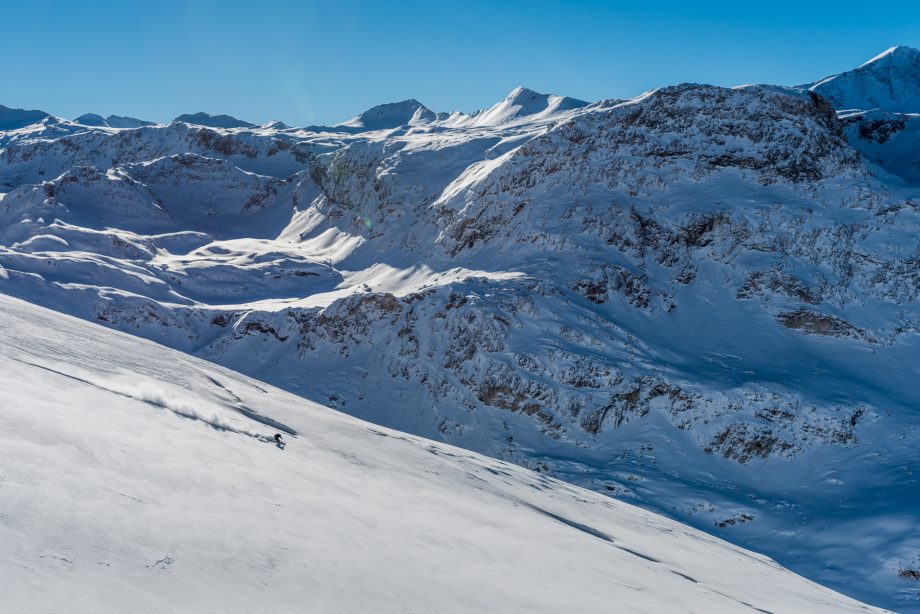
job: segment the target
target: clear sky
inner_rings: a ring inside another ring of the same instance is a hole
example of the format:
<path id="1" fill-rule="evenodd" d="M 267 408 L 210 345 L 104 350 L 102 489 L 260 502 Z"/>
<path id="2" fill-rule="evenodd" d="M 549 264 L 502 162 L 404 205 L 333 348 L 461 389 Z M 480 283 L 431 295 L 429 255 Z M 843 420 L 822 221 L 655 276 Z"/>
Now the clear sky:
<path id="1" fill-rule="evenodd" d="M 728 85 L 756 82 L 791 84 L 807 82 L 854 67 L 896 43 L 920 47 L 920 11 L 916 2 L 743 1 L 713 2 L 635 0 L 630 2 L 477 1 L 255 0 L 247 3 L 233 0 L 82 1 L 0 0 L 0 105 L 40 109 L 70 119 L 85 112 L 112 113 L 165 122 L 185 112 L 227 113 L 258 124 L 275 118 L 294 125 L 336 123 L 378 103 L 415 98 L 436 111 L 468 111 L 492 105 L 517 85 L 588 100 L 633 96 L 656 86 L 689 81 Z"/>

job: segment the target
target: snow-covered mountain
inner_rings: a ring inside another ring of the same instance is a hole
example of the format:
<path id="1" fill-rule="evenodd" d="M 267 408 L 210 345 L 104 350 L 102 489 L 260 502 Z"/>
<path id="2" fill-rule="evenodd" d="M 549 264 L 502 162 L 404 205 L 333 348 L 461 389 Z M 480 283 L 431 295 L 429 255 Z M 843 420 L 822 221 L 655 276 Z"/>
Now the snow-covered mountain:
<path id="1" fill-rule="evenodd" d="M 180 122 L 216 128 L 254 128 L 255 124 L 241 120 L 225 114 L 213 115 L 203 112 L 199 112 L 191 114 L 184 114 L 175 118 L 172 122 Z"/>
<path id="2" fill-rule="evenodd" d="M 905 46 L 894 46 L 855 69 L 823 79 L 805 87 L 824 96 L 838 109 L 881 109 L 902 113 L 920 113 L 920 50 Z"/>
<path id="3" fill-rule="evenodd" d="M 531 121 L 547 118 L 553 118 L 562 113 L 588 106 L 586 102 L 563 96 L 542 94 L 523 87 L 517 87 L 503 100 L 489 108 L 469 115 L 454 114 L 446 124 L 453 127 L 470 126 L 495 126 L 516 121 Z"/>
<path id="4" fill-rule="evenodd" d="M 361 612 L 560 612 L 609 612 L 611 607 L 636 612 L 878 612 L 794 574 L 771 560 L 640 509 L 509 464 L 350 418 L 213 364 L 0 295 L 0 400 L 0 462 L 0 538 L 4 546 L 0 567 L 5 583 L 2 610 L 13 612 Z M 287 441 L 283 450 L 271 438 L 277 432 Z"/>
<path id="5" fill-rule="evenodd" d="M 519 88 L 489 109 L 472 113 L 434 113 L 415 101 L 378 106 L 341 126 L 298 128 L 276 125 L 224 128 L 183 121 L 134 129 L 88 126 L 50 117 L 0 133 L 0 291 L 195 354 L 372 422 L 481 452 L 647 507 L 771 556 L 797 572 L 864 601 L 905 611 L 919 609 L 920 501 L 913 472 L 920 461 L 920 395 L 915 387 L 920 288 L 916 237 L 920 231 L 920 163 L 915 115 L 873 106 L 835 109 L 818 84 L 800 87 L 679 85 L 657 89 L 631 100 L 580 101 Z M 909 92 L 910 72 L 895 74 L 891 92 Z"/>
<path id="6" fill-rule="evenodd" d="M 403 126 L 423 124 L 431 122 L 437 119 L 438 115 L 414 99 L 410 99 L 401 102 L 391 103 L 376 106 L 343 123 L 337 124 L 337 128 L 348 128 L 366 131 L 371 131 L 397 128 Z"/>
<path id="7" fill-rule="evenodd" d="M 35 110 L 15 109 L 0 105 L 0 131 L 7 131 L 16 130 L 33 124 L 41 121 L 46 118 L 51 117 L 46 112 Z"/>
<path id="8" fill-rule="evenodd" d="M 147 121 L 125 116 L 120 116 L 110 115 L 104 118 L 98 114 L 92 113 L 88 113 L 76 118 L 73 121 L 79 124 L 90 126 L 118 128 L 138 128 L 138 127 L 155 125 L 155 122 Z"/>
<path id="9" fill-rule="evenodd" d="M 897 46 L 889 49 L 856 69 L 832 76 L 804 87 L 827 98 L 840 112 L 850 144 L 869 160 L 895 176 L 911 183 L 920 183 L 920 82 L 920 51 L 906 46 Z"/>

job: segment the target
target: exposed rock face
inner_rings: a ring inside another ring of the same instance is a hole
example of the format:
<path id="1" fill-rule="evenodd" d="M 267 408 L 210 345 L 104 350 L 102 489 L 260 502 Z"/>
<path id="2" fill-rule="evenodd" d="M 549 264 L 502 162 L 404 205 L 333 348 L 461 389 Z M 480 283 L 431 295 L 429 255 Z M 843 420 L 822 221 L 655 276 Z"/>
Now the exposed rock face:
<path id="1" fill-rule="evenodd" d="M 778 321 L 788 328 L 796 329 L 813 334 L 831 336 L 847 336 L 862 339 L 866 338 L 864 331 L 837 317 L 816 313 L 807 309 L 800 309 L 794 312 L 787 312 L 779 314 Z"/>
<path id="2" fill-rule="evenodd" d="M 885 514 L 860 497 L 870 448 L 873 468 L 914 464 L 920 428 L 913 409 L 920 401 L 913 380 L 890 366 L 910 363 L 920 322 L 915 306 L 920 299 L 920 205 L 909 170 L 912 118 L 876 112 L 838 116 L 821 92 L 756 86 L 733 89 L 687 84 L 656 90 L 634 100 L 590 104 L 519 90 L 491 109 L 467 116 L 434 114 L 412 100 L 372 113 L 383 124 L 297 130 L 281 126 L 219 128 L 179 123 L 133 129 L 48 124 L 0 134 L 0 290 L 195 353 L 372 421 L 471 448 L 641 503 L 776 555 L 791 551 L 812 575 L 834 583 L 824 566 L 829 538 L 805 522 L 851 498 L 862 527 L 885 522 Z M 890 538 L 891 550 L 867 553 L 853 540 L 850 557 L 882 570 L 914 536 L 906 529 Z M 880 469 L 874 488 L 901 489 L 903 475 Z M 835 489 L 806 490 L 805 486 L 833 479 Z M 777 526 L 809 526 L 780 536 Z M 854 565 L 848 579 L 870 576 Z"/>

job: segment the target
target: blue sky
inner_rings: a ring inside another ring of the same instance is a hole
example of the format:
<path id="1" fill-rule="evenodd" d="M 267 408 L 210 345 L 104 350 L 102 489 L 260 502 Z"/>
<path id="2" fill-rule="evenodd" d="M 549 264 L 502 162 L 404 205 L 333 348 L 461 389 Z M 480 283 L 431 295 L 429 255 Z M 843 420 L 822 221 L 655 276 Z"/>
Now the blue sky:
<path id="1" fill-rule="evenodd" d="M 206 0 L 132 2 L 0 0 L 0 19 L 4 56 L 0 78 L 0 105 L 39 109 L 70 118 L 86 112 L 116 113 L 164 122 L 183 112 L 227 113 L 259 124 L 273 118 L 297 125 L 340 122 L 378 103 L 416 98 L 436 111 L 469 111 L 493 104 L 517 85 L 589 100 L 633 96 L 656 86 L 688 81 L 730 85 L 752 82 L 796 84 L 852 68 L 896 43 L 920 47 L 920 14 L 914 2 L 861 3 L 835 2 L 641 2 L 469 1 L 465 2 L 260 0 L 253 2 Z"/>

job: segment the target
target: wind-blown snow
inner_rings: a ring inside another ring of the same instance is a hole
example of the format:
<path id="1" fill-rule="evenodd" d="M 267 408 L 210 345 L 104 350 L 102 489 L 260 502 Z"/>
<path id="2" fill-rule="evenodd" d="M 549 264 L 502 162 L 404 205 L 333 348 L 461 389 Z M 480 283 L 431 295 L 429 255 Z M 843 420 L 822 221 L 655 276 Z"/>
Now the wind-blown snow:
<path id="1" fill-rule="evenodd" d="M 502 462 L 358 421 L 203 361 L 15 300 L 0 296 L 0 467 L 0 572 L 5 580 L 2 610 L 24 612 L 306 612 L 534 612 L 735 612 L 869 612 L 874 610 L 796 576 L 769 560 L 655 515 Z M 280 449 L 269 440 L 276 431 L 285 434 L 288 447 Z"/>

